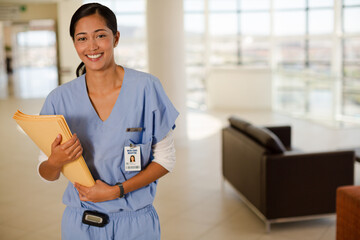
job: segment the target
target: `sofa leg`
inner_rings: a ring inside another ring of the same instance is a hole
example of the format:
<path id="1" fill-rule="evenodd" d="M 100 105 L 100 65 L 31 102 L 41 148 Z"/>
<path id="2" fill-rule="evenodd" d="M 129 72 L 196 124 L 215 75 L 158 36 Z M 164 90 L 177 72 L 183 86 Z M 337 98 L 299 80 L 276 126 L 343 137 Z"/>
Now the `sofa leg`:
<path id="1" fill-rule="evenodd" d="M 271 229 L 271 222 L 269 221 L 265 221 L 265 225 L 266 233 L 270 233 Z"/>
<path id="2" fill-rule="evenodd" d="M 220 185 L 222 193 L 226 192 L 225 191 L 225 183 L 226 179 L 223 177 L 221 177 L 221 187 Z"/>

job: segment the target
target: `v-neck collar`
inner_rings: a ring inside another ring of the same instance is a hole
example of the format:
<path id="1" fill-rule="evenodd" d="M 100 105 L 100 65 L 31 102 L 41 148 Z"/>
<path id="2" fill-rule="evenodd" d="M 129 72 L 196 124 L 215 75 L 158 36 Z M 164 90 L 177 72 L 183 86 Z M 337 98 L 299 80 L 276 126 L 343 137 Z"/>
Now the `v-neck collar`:
<path id="1" fill-rule="evenodd" d="M 109 116 L 108 116 L 106 120 L 102 120 L 95 109 L 92 103 L 89 95 L 87 89 L 86 76 L 86 72 L 83 76 L 83 86 L 84 96 L 86 97 L 88 105 L 91 110 L 92 113 L 96 119 L 98 123 L 104 124 L 108 122 L 115 113 L 113 112 L 118 111 L 120 102 L 121 102 L 120 98 L 122 98 L 121 96 L 125 94 L 121 93 L 125 90 L 124 89 L 126 78 L 127 69 L 126 68 L 122 66 L 122 67 L 124 70 L 124 75 L 122 84 L 121 89 L 118 95 L 114 105 Z"/>

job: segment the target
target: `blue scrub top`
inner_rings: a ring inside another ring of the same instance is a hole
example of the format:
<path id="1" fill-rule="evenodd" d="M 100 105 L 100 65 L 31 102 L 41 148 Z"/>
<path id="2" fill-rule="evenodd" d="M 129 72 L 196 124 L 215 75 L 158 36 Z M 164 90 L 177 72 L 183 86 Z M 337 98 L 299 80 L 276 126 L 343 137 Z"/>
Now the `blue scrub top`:
<path id="1" fill-rule="evenodd" d="M 54 89 L 47 97 L 40 113 L 42 115 L 64 115 L 72 133 L 77 133 L 83 148 L 83 156 L 95 180 L 99 179 L 113 186 L 118 182 L 124 182 L 139 173 L 139 171 L 125 171 L 124 156 L 124 147 L 133 144 L 141 147 L 141 165 L 143 170 L 152 160 L 151 146 L 162 140 L 171 129 L 175 127 L 175 121 L 179 114 L 165 93 L 159 79 L 147 73 L 140 72 L 129 68 L 124 68 L 125 72 L 122 87 L 110 116 L 104 122 L 99 118 L 88 96 L 85 75 L 79 77 Z M 155 197 L 157 181 L 142 188 L 126 194 L 125 198 L 97 203 L 80 201 L 77 191 L 70 181 L 65 191 L 63 198 L 63 203 L 68 206 L 85 208 L 105 212 L 116 212 L 126 210 L 132 211 L 140 209 L 152 203 Z M 142 128 L 142 132 L 130 132 L 125 130 L 129 128 Z"/>

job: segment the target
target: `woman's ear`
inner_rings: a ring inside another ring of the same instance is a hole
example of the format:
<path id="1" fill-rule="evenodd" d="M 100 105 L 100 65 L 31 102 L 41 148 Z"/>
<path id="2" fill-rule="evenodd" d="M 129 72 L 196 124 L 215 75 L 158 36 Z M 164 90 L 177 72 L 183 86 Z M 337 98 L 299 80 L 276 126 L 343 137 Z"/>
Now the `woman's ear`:
<path id="1" fill-rule="evenodd" d="M 114 49 L 116 47 L 119 41 L 120 37 L 120 33 L 118 30 L 114 38 Z"/>

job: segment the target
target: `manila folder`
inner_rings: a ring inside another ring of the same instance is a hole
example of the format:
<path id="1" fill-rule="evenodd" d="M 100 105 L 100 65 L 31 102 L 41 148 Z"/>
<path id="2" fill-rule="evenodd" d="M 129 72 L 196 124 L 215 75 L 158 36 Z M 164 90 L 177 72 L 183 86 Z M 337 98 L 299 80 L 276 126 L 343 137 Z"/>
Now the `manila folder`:
<path id="1" fill-rule="evenodd" d="M 23 113 L 18 110 L 13 117 L 17 123 L 32 140 L 48 157 L 51 153 L 51 146 L 56 137 L 60 134 L 62 135 L 62 143 L 68 141 L 72 136 L 71 132 L 66 122 L 64 117 L 61 115 L 28 115 Z M 83 157 L 82 156 L 74 161 L 63 166 L 62 171 L 63 175 L 67 178 L 73 183 L 76 182 L 82 185 L 89 187 L 95 184 L 94 180 L 87 166 Z"/>

